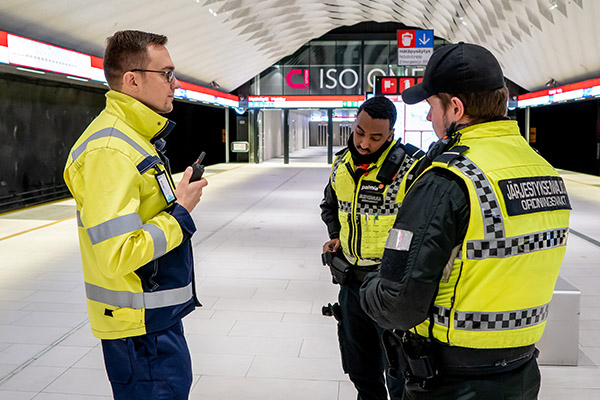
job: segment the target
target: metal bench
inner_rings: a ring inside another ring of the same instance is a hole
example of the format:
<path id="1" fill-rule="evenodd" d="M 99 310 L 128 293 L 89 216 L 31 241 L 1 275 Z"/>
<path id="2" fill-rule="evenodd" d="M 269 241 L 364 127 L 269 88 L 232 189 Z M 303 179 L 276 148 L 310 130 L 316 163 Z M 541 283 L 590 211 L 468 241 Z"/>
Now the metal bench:
<path id="1" fill-rule="evenodd" d="M 541 365 L 571 365 L 576 366 L 578 362 L 579 325 L 580 309 L 580 290 L 563 278 L 559 276 L 554 291 L 553 298 L 550 303 L 549 314 L 544 333 L 540 341 L 536 345 L 540 352 L 538 363 Z"/>

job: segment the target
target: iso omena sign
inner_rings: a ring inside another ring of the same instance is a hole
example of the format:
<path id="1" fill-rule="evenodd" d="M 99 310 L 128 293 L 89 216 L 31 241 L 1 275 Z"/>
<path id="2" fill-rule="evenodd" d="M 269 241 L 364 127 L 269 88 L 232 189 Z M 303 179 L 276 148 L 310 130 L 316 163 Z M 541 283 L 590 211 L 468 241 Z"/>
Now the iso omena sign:
<path id="1" fill-rule="evenodd" d="M 426 65 L 433 51 L 433 30 L 398 30 L 398 65 Z"/>

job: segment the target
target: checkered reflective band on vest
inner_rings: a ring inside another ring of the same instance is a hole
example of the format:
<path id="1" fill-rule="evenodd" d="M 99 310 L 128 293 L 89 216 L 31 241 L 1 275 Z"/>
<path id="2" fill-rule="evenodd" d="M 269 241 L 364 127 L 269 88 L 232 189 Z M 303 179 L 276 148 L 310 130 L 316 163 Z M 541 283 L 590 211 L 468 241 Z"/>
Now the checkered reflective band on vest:
<path id="1" fill-rule="evenodd" d="M 351 213 L 352 211 L 352 203 L 347 201 L 339 200 L 338 199 L 338 204 L 339 210 L 345 213 Z"/>
<path id="2" fill-rule="evenodd" d="M 394 180 L 388 187 L 383 204 L 379 206 L 374 204 L 359 202 L 357 204 L 357 214 L 368 215 L 388 216 L 397 214 L 400 207 L 400 203 L 396 203 L 396 199 L 398 195 L 402 181 L 402 178 L 416 160 L 416 158 L 406 154 L 401 164 Z M 338 169 L 346 153 L 345 153 L 337 157 L 332 167 L 332 181 L 334 184 Z M 338 206 L 340 211 L 347 213 L 352 212 L 352 203 L 338 199 Z"/>
<path id="3" fill-rule="evenodd" d="M 344 152 L 336 157 L 332 167 L 332 183 L 335 187 L 335 182 L 337 175 L 337 173 L 339 166 L 342 162 L 345 156 L 349 150 L 347 150 Z"/>
<path id="4" fill-rule="evenodd" d="M 454 321 L 455 329 L 460 330 L 483 331 L 490 331 L 509 330 L 533 326 L 544 322 L 548 316 L 549 305 L 547 304 L 541 306 L 527 309 L 498 312 L 470 312 L 454 311 Z M 449 326 L 451 310 L 448 308 L 435 305 L 434 308 L 434 322 L 445 327 Z"/>
<path id="5" fill-rule="evenodd" d="M 499 203 L 491 184 L 483 172 L 470 160 L 463 156 L 459 156 L 451 164 L 470 178 L 474 185 L 482 214 L 484 225 L 484 240 L 471 240 L 466 243 L 467 252 L 466 257 L 470 259 L 503 258 L 526 253 L 558 247 L 567 245 L 568 228 L 564 228 L 539 232 L 513 237 L 505 237 L 504 221 Z"/>
<path id="6" fill-rule="evenodd" d="M 381 216 L 386 215 L 396 215 L 400 207 L 400 203 L 396 203 L 396 199 L 403 179 L 396 178 L 388 187 L 383 205 L 379 206 L 372 204 L 359 202 L 357 205 L 357 214 L 377 215 Z M 402 165 L 406 164 L 407 155 Z M 404 176 L 399 174 L 397 176 L 399 177 Z"/>

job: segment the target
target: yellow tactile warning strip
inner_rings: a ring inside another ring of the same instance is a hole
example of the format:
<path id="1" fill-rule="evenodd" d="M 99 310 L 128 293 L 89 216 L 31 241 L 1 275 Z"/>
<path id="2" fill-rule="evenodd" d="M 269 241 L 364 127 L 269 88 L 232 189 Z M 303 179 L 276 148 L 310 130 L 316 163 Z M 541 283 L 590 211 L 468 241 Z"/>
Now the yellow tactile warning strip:
<path id="1" fill-rule="evenodd" d="M 54 225 L 58 223 L 73 219 L 76 217 L 74 216 L 72 217 L 71 217 L 59 220 L 46 224 L 26 230 L 0 238 L 0 242 L 1 241 L 15 237 L 24 234 L 37 230 L 50 226 Z"/>
<path id="2" fill-rule="evenodd" d="M 1 241 L 8 239 L 37 230 L 44 228 L 66 221 L 76 218 L 73 216 L 71 217 L 58 220 L 36 227 L 32 228 L 19 232 L 0 238 L 0 242 Z M 0 215 L 6 215 L 20 211 L 24 210 L 54 203 L 65 200 L 66 199 L 61 199 L 52 202 L 46 203 L 42 205 L 37 205 L 28 207 L 18 210 L 11 211 L 1 214 Z M 207 177 L 216 175 L 236 169 L 237 169 L 249 164 L 242 164 L 242 165 L 217 172 L 204 175 Z M 183 175 L 181 173 L 174 175 Z"/>

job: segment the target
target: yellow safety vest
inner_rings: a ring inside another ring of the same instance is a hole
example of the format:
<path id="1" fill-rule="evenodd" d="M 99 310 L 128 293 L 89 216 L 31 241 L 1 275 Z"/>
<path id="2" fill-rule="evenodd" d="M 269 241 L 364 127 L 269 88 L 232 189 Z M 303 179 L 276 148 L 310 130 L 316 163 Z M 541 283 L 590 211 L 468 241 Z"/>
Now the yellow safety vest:
<path id="1" fill-rule="evenodd" d="M 341 228 L 339 237 L 344 256 L 352 265 L 366 266 L 380 264 L 389 230 L 392 228 L 405 191 L 403 178 L 407 171 L 424 153 L 413 147 L 413 151 L 407 151 L 396 175 L 391 183 L 386 184 L 376 179 L 389 153 L 397 143 L 393 141 L 390 145 L 381 155 L 376 163 L 372 163 L 358 181 L 354 180 L 353 173 L 356 168 L 350 152 L 347 148 L 335 158 L 331 170 L 330 181 L 338 200 L 338 216 Z"/>
<path id="2" fill-rule="evenodd" d="M 89 317 L 93 334 L 100 339 L 113 339 L 135 336 L 166 328 L 194 308 L 192 292 L 193 265 L 190 240 L 185 240 L 182 225 L 174 215 L 187 224 L 188 236 L 196 229 L 187 211 L 162 193 L 176 192 L 172 180 L 150 140 L 172 127 L 173 123 L 131 97 L 116 91 L 106 93 L 107 106 L 91 123 L 74 145 L 69 155 L 64 172 L 64 179 L 76 202 L 78 229 Z"/>
<path id="3" fill-rule="evenodd" d="M 516 121 L 496 121 L 472 126 L 459 131 L 463 135 L 453 148 L 435 159 L 431 168 L 443 168 L 453 173 L 464 181 L 469 193 L 470 207 L 470 218 L 465 240 L 457 250 L 456 258 L 446 266 L 434 304 L 433 335 L 436 339 L 454 346 L 473 348 L 508 348 L 532 345 L 541 338 L 548 314 L 548 308 L 566 248 L 570 210 L 570 205 L 563 181 L 551 165 L 535 152 L 521 136 Z M 417 334 L 429 336 L 429 319 L 417 326 Z"/>

